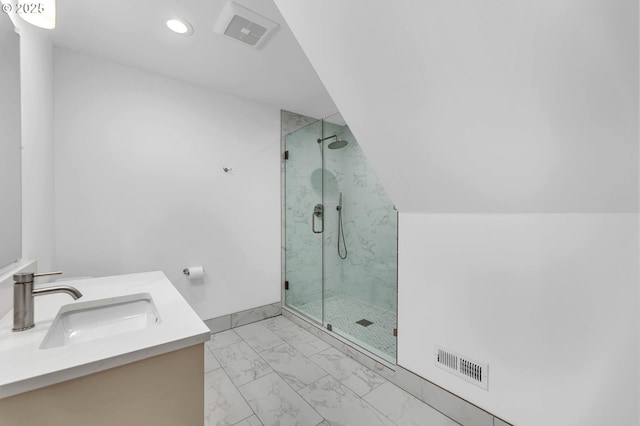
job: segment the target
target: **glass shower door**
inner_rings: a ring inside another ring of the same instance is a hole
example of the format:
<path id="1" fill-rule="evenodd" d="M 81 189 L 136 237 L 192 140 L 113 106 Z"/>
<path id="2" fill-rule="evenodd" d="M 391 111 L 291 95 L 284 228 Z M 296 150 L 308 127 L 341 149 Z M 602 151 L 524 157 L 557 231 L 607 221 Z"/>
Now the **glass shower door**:
<path id="1" fill-rule="evenodd" d="M 323 171 L 321 147 L 316 141 L 322 137 L 322 122 L 318 121 L 285 136 L 285 200 L 285 304 L 299 311 L 318 323 L 322 324 L 323 295 L 322 256 L 322 235 L 325 225 L 323 202 Z"/>
<path id="2" fill-rule="evenodd" d="M 324 167 L 323 180 L 325 216 L 325 229 L 323 234 L 324 326 L 390 363 L 395 363 L 396 357 L 397 297 L 397 211 L 367 160 L 356 139 L 340 117 L 330 117 L 323 122 L 323 150 Z"/>

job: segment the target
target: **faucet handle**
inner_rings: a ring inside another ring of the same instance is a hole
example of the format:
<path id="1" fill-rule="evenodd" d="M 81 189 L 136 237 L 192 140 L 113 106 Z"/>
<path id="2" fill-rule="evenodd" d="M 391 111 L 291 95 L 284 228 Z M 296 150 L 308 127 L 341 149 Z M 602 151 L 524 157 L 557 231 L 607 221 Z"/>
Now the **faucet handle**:
<path id="1" fill-rule="evenodd" d="M 21 272 L 13 275 L 13 277 L 15 284 L 19 284 L 28 283 L 34 282 L 36 277 L 55 275 L 59 275 L 63 273 L 62 271 L 57 271 L 55 272 L 38 273 L 28 272 Z"/>
<path id="2" fill-rule="evenodd" d="M 55 271 L 55 272 L 37 273 L 33 273 L 34 277 L 48 276 L 55 275 L 59 275 L 63 274 L 63 271 Z"/>

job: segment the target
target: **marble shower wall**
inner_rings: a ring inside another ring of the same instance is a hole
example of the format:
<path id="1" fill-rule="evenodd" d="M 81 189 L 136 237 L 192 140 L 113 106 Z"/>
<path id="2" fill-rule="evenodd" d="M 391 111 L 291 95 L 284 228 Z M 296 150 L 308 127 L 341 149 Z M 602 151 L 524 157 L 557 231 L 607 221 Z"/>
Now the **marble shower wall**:
<path id="1" fill-rule="evenodd" d="M 349 142 L 347 146 L 338 150 L 325 149 L 324 198 L 325 211 L 324 254 L 325 296 L 348 295 L 392 311 L 396 311 L 397 267 L 397 211 L 372 168 L 348 126 L 340 126 L 324 121 L 324 137 L 336 134 L 338 139 Z M 343 196 L 343 230 L 348 254 L 346 259 L 340 259 L 337 249 L 338 239 L 338 213 L 336 209 L 341 192 Z"/>
<path id="2" fill-rule="evenodd" d="M 283 112 L 283 134 L 285 138 L 285 149 L 289 151 L 290 159 L 286 161 L 285 192 L 285 275 L 290 284 L 290 290 L 286 291 L 286 303 L 295 307 L 322 298 L 322 276 L 324 267 L 325 297 L 346 295 L 351 296 L 392 311 L 396 311 L 397 265 L 397 211 L 368 162 L 358 143 L 348 127 Z M 343 194 L 343 226 L 348 255 L 345 260 L 340 259 L 337 252 L 338 236 L 338 207 L 339 193 Z M 346 147 L 336 150 L 325 149 L 332 140 L 324 141 L 324 179 L 322 168 L 322 159 L 317 140 L 322 134 L 323 124 L 325 137 L 336 134 L 338 139 L 350 142 Z M 320 234 L 311 233 L 311 213 L 317 203 L 324 203 L 324 232 Z M 296 122 L 299 128 L 292 133 L 285 134 L 285 127 L 290 131 Z"/>

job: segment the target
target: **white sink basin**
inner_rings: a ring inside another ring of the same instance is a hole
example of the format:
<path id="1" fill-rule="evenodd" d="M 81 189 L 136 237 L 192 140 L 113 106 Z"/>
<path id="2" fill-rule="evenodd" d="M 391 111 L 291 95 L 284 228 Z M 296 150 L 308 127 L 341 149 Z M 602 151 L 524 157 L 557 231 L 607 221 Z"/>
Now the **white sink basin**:
<path id="1" fill-rule="evenodd" d="M 41 349 L 47 349 L 99 339 L 143 329 L 157 325 L 161 321 L 151 295 L 147 293 L 136 294 L 78 303 L 62 306 L 40 346 Z"/>

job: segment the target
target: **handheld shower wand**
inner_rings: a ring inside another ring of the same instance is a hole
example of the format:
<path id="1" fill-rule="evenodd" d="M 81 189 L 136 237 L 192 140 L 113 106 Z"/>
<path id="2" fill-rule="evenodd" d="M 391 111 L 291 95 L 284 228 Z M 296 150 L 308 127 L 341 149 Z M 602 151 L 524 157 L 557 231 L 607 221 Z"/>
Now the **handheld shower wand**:
<path id="1" fill-rule="evenodd" d="M 337 248 L 339 257 L 344 260 L 348 257 L 348 253 L 344 236 L 343 217 L 342 213 L 343 211 L 343 195 L 340 191 L 339 198 L 339 202 L 337 207 L 338 215 L 338 231 Z M 343 256 L 342 251 L 345 251 Z M 342 240 L 342 245 L 340 244 Z"/>

